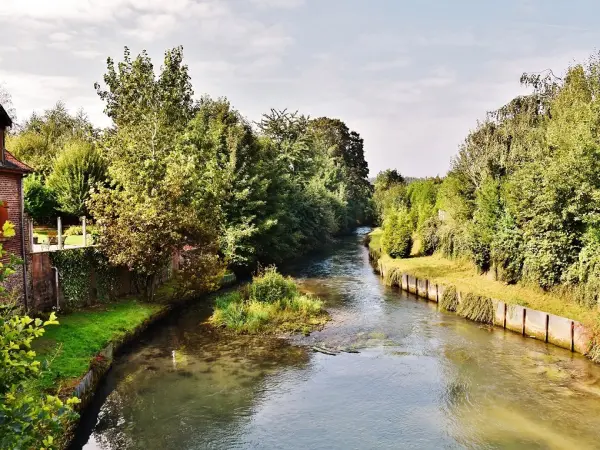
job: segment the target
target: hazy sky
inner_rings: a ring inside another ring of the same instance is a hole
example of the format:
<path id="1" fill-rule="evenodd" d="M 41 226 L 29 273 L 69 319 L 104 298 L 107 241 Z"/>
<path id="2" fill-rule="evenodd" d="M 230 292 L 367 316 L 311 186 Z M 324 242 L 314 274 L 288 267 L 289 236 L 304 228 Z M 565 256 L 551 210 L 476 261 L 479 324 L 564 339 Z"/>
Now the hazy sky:
<path id="1" fill-rule="evenodd" d="M 308 115 L 338 117 L 363 136 L 372 175 L 390 166 L 409 176 L 444 174 L 460 142 L 486 111 L 498 107 L 520 93 L 519 78 L 523 71 L 533 72 L 551 68 L 561 74 L 570 62 L 587 58 L 600 43 L 600 3 L 593 0 L 436 0 L 2 0 L 0 10 L 0 82 L 11 92 L 19 120 L 51 106 L 60 98 L 74 111 L 82 106 L 96 125 L 109 124 L 92 84 L 102 79 L 107 55 L 120 60 L 125 44 L 136 54 L 146 48 L 158 67 L 165 49 L 182 44 L 197 95 L 226 96 L 245 115 L 254 121 L 271 108 L 299 110 Z"/>

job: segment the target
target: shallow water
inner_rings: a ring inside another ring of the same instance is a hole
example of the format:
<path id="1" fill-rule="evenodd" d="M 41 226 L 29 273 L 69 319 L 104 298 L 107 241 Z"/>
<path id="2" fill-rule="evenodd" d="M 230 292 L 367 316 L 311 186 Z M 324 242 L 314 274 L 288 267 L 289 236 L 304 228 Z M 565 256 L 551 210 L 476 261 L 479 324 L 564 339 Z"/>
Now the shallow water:
<path id="1" fill-rule="evenodd" d="M 581 356 L 508 332 L 479 325 L 437 310 L 436 305 L 383 286 L 369 265 L 367 252 L 358 233 L 326 252 L 301 261 L 284 269 L 301 280 L 304 289 L 323 297 L 333 318 L 325 329 L 308 337 L 294 337 L 290 343 L 277 339 L 220 336 L 202 324 L 210 312 L 210 305 L 198 305 L 176 316 L 146 335 L 144 339 L 116 362 L 98 398 L 82 421 L 74 448 L 97 449 L 305 449 L 437 448 L 600 449 L 600 368 Z M 331 356 L 307 350 L 311 344 L 358 352 Z"/>

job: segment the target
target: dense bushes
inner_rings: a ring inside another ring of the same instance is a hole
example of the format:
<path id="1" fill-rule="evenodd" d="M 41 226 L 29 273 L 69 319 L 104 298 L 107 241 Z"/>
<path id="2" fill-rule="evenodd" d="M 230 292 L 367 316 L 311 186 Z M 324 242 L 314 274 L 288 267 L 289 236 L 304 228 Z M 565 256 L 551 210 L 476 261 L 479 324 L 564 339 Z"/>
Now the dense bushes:
<path id="1" fill-rule="evenodd" d="M 441 184 L 434 180 L 418 180 L 407 183 L 399 176 L 391 177 L 388 171 L 376 179 L 374 199 L 383 224 L 394 222 L 399 207 L 407 208 L 412 219 L 413 231 L 420 238 L 422 255 L 438 250 L 447 257 L 470 259 L 480 272 L 492 272 L 500 280 L 510 283 L 526 282 L 548 290 L 558 287 L 565 292 L 565 287 L 585 305 L 592 307 L 597 306 L 600 281 L 598 253 L 600 246 L 600 131 L 596 125 L 600 119 L 600 56 L 594 55 L 587 62 L 569 67 L 563 78 L 557 78 L 550 72 L 523 76 L 521 81 L 531 89 L 531 93 L 514 99 L 499 109 L 489 113 L 466 138 L 452 162 L 451 169 Z M 440 218 L 439 224 L 433 219 L 438 213 Z"/>
<path id="2" fill-rule="evenodd" d="M 278 273 L 274 267 L 271 267 L 253 277 L 253 281 L 247 288 L 221 295 L 216 299 L 214 312 L 210 319 L 211 324 L 239 333 L 247 333 L 299 331 L 306 333 L 324 324 L 328 319 L 321 300 L 300 293 L 294 281 Z"/>
<path id="3" fill-rule="evenodd" d="M 38 224 L 45 224 L 51 222 L 57 215 L 58 204 L 56 200 L 55 194 L 44 182 L 41 176 L 33 174 L 24 179 L 24 207 L 27 214 Z"/>
<path id="4" fill-rule="evenodd" d="M 411 220 L 406 210 L 389 211 L 385 219 L 383 228 L 382 245 L 383 250 L 393 258 L 404 258 L 409 256 L 412 248 L 412 231 Z"/>

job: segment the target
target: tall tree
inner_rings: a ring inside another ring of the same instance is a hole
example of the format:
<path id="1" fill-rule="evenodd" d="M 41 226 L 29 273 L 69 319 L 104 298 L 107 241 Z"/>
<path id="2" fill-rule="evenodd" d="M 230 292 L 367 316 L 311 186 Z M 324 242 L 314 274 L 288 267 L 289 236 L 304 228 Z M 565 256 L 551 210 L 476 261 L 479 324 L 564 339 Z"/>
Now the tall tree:
<path id="1" fill-rule="evenodd" d="M 181 251 L 186 245 L 198 252 L 211 254 L 216 252 L 219 213 L 216 189 L 198 169 L 196 155 L 186 153 L 185 147 L 179 144 L 192 112 L 192 93 L 187 67 L 184 63 L 181 47 L 165 52 L 165 61 L 157 78 L 154 73 L 153 66 L 145 51 L 132 60 L 127 47 L 117 71 L 111 58 L 107 61 L 106 90 L 96 85 L 99 96 L 106 102 L 106 112 L 115 122 L 115 130 L 107 135 L 103 145 L 106 158 L 109 162 L 108 171 L 112 184 L 111 188 L 103 188 L 93 195 L 90 203 L 92 214 L 104 228 L 100 241 L 111 262 L 128 266 L 144 276 L 147 295 L 153 297 L 157 278 L 175 251 Z"/>

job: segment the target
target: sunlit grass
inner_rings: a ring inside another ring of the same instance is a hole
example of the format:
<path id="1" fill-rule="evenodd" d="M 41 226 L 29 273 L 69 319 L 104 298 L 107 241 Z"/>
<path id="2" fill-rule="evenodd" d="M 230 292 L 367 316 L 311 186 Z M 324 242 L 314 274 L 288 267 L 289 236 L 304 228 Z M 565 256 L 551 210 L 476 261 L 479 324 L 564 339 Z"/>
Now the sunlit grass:
<path id="1" fill-rule="evenodd" d="M 44 336 L 33 342 L 39 360 L 52 360 L 49 369 L 45 371 L 40 383 L 40 388 L 56 390 L 61 384 L 71 385 L 88 371 L 92 358 L 111 342 L 118 341 L 137 328 L 152 315 L 165 306 L 143 303 L 133 299 L 129 299 L 118 303 L 110 304 L 75 312 L 64 316 L 58 315 L 59 326 L 47 326 Z"/>
<path id="2" fill-rule="evenodd" d="M 491 279 L 486 275 L 480 275 L 472 264 L 468 261 L 447 259 L 438 254 L 431 256 L 394 259 L 382 253 L 381 263 L 391 269 L 395 269 L 419 278 L 427 279 L 434 283 L 454 286 L 460 291 L 503 301 L 510 304 L 517 304 L 580 321 L 584 323 L 592 321 L 597 313 L 578 303 L 567 295 L 562 295 L 552 292 L 547 292 L 538 287 L 520 284 L 512 285 Z M 371 235 L 370 247 L 374 250 L 380 250 L 381 242 L 381 230 L 376 228 Z"/>

